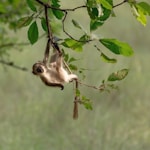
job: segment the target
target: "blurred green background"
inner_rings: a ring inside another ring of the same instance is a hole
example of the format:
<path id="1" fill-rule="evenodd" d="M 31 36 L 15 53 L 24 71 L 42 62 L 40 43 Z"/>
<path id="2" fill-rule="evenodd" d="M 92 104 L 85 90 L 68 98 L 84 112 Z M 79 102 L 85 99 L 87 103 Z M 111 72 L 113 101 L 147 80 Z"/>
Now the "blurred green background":
<path id="1" fill-rule="evenodd" d="M 115 57 L 119 60 L 117 64 L 109 64 L 105 63 L 100 60 L 100 54 L 88 44 L 85 47 L 83 53 L 77 53 L 67 49 L 67 52 L 79 59 L 78 63 L 81 67 L 90 69 L 85 72 L 86 76 L 85 82 L 93 85 L 97 85 L 111 73 L 123 68 L 129 68 L 130 70 L 129 75 L 122 81 L 118 83 L 119 87 L 118 91 L 113 90 L 109 93 L 100 93 L 86 87 L 80 87 L 83 93 L 93 100 L 93 111 L 86 110 L 83 106 L 79 106 L 79 116 L 78 120 L 72 120 L 73 98 L 74 97 L 72 84 L 66 85 L 64 92 L 58 89 L 46 87 L 39 79 L 32 75 L 31 70 L 33 63 L 42 58 L 45 47 L 46 40 L 42 39 L 34 45 L 25 47 L 23 51 L 19 52 L 14 50 L 10 52 L 12 60 L 15 60 L 15 63 L 29 68 L 30 72 L 25 72 L 17 70 L 13 68 L 0 66 L 0 149 L 5 150 L 150 150 L 150 101 L 150 83 L 149 79 L 150 75 L 149 67 L 150 59 L 149 53 L 150 49 L 150 18 L 146 27 L 144 27 L 134 18 L 128 5 L 125 4 L 115 9 L 116 17 L 110 18 L 106 23 L 96 34 L 101 37 L 115 38 L 128 43 L 133 47 L 135 54 L 130 58 L 119 56 L 115 56 L 101 47 L 109 56 Z M 84 17 L 85 10 L 80 10 L 76 13 L 72 13 L 71 15 L 80 20 L 82 25 L 88 30 L 86 24 L 90 21 Z M 27 28 L 15 33 L 22 40 L 27 41 L 26 32 Z M 68 26 L 67 31 L 76 36 L 76 30 L 69 21 L 68 17 Z M 80 1 L 65 2 L 64 8 L 74 4 L 77 6 L 80 5 Z M 14 36 L 12 32 L 10 32 L 10 36 Z"/>

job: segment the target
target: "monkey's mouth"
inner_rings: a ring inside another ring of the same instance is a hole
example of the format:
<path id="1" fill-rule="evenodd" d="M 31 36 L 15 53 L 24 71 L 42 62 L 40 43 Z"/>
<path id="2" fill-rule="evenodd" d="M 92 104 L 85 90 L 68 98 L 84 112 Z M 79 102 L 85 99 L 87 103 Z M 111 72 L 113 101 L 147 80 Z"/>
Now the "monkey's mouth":
<path id="1" fill-rule="evenodd" d="M 45 70 L 41 67 L 43 66 L 37 63 L 35 63 L 32 68 L 32 72 L 34 75 L 38 75 L 43 73 L 44 71 Z"/>
<path id="2" fill-rule="evenodd" d="M 32 70 L 32 74 L 36 75 L 37 74 L 33 71 Z"/>

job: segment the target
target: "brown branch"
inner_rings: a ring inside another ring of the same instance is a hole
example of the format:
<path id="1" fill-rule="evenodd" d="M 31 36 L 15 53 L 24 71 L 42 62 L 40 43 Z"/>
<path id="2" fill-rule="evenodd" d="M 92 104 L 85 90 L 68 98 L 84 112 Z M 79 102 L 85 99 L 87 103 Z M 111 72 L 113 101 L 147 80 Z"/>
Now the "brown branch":
<path id="1" fill-rule="evenodd" d="M 76 41 L 79 41 L 77 40 L 70 35 L 65 29 L 65 21 L 68 14 L 67 10 L 66 12 L 65 10 L 65 14 L 63 19 L 62 22 L 63 31 L 67 36 Z"/>
<path id="2" fill-rule="evenodd" d="M 52 9 L 55 10 L 64 11 L 62 12 L 70 11 L 74 11 L 78 9 L 84 8 L 88 8 L 87 7 L 86 5 L 78 6 L 74 8 L 64 9 L 50 6 L 50 5 L 45 3 L 40 0 L 36 0 L 37 2 L 44 6 L 48 6 L 47 7 Z M 117 7 L 127 2 L 128 2 L 128 0 L 124 0 L 124 1 L 113 6 L 113 8 Z"/>
<path id="3" fill-rule="evenodd" d="M 35 0 L 46 8 L 44 9 L 47 10 L 49 8 L 55 10 L 63 11 L 64 13 L 64 18 L 62 20 L 63 32 L 70 38 L 78 42 L 83 42 L 81 43 L 86 42 L 86 43 L 94 40 L 91 39 L 87 40 L 78 40 L 76 39 L 68 33 L 65 29 L 65 21 L 68 14 L 68 11 L 74 11 L 81 8 L 85 8 L 88 6 L 84 5 L 80 6 L 70 9 L 63 9 L 55 7 L 53 7 L 50 5 L 41 1 L 42 0 Z M 55 42 L 50 43 L 52 44 Z"/>
<path id="4" fill-rule="evenodd" d="M 0 63 L 4 65 L 6 65 L 12 67 L 16 69 L 18 69 L 22 71 L 27 71 L 29 70 L 25 67 L 21 67 L 16 65 L 12 62 L 7 62 L 3 60 L 0 60 Z"/>
<path id="5" fill-rule="evenodd" d="M 65 12 L 66 11 L 74 11 L 81 8 L 86 8 L 87 6 L 86 5 L 78 6 L 74 8 L 64 9 L 56 7 L 53 7 L 50 5 L 41 1 L 42 0 L 35 0 L 42 5 L 48 7 L 46 8 L 50 8 L 54 10 L 57 10 Z"/>
<path id="6" fill-rule="evenodd" d="M 127 2 L 128 2 L 128 0 L 124 0 L 124 1 L 113 6 L 113 8 L 117 7 Z"/>
<path id="7" fill-rule="evenodd" d="M 51 31 L 51 27 L 49 23 L 48 14 L 48 10 L 47 5 L 44 5 L 45 14 L 45 18 L 47 27 L 48 34 L 47 32 L 48 36 L 47 34 L 48 38 L 47 43 L 44 55 L 43 63 L 46 64 L 47 64 L 49 56 L 50 45 L 52 40 L 53 40 L 53 37 Z"/>
<path id="8" fill-rule="evenodd" d="M 0 49 L 6 47 L 19 46 L 25 46 L 31 44 L 29 43 L 8 43 L 0 45 Z"/>
<path id="9" fill-rule="evenodd" d="M 62 25 L 63 31 L 68 37 L 77 42 L 86 43 L 93 41 L 92 39 L 86 40 L 78 40 L 76 39 L 68 33 L 65 29 L 65 21 L 67 17 L 68 13 L 67 11 L 63 11 L 65 12 L 64 18 L 62 20 Z"/>
<path id="10" fill-rule="evenodd" d="M 89 85 L 85 83 L 83 83 L 79 81 L 78 82 L 78 83 L 87 87 L 95 89 L 100 91 L 104 90 L 104 86 L 102 84 L 100 87 L 92 86 L 94 85 Z"/>
<path id="11" fill-rule="evenodd" d="M 85 83 L 83 83 L 78 80 L 75 82 L 79 82 L 78 83 L 87 87 L 95 89 L 100 91 L 104 90 L 104 88 L 103 83 L 100 87 L 92 86 L 94 85 L 89 85 Z M 64 65 L 67 69 L 70 74 L 72 74 L 72 72 L 69 67 L 67 63 L 64 61 Z M 78 85 L 77 84 L 77 86 L 78 86 Z"/>
<path id="12" fill-rule="evenodd" d="M 36 0 L 38 3 L 44 6 L 48 5 L 40 0 Z"/>
<path id="13" fill-rule="evenodd" d="M 53 48 L 59 51 L 57 52 L 60 52 L 60 50 L 57 44 L 54 40 L 52 32 L 51 25 L 49 22 L 48 13 L 48 8 L 52 8 L 51 7 L 49 4 L 45 3 L 40 0 L 35 0 L 42 5 L 43 5 L 45 12 L 45 17 L 47 29 L 48 34 L 47 32 L 47 34 L 48 38 L 46 47 L 44 55 L 43 63 L 46 64 L 47 64 L 49 56 L 50 46 L 51 44 Z"/>

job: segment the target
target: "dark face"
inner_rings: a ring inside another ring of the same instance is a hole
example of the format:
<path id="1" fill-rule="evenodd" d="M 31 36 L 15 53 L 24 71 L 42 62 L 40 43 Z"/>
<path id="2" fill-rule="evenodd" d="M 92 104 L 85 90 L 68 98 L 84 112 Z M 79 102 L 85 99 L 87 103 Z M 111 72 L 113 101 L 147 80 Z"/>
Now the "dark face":
<path id="1" fill-rule="evenodd" d="M 32 68 L 32 72 L 34 75 L 38 75 L 44 72 L 43 65 L 44 64 L 39 63 L 35 63 Z"/>

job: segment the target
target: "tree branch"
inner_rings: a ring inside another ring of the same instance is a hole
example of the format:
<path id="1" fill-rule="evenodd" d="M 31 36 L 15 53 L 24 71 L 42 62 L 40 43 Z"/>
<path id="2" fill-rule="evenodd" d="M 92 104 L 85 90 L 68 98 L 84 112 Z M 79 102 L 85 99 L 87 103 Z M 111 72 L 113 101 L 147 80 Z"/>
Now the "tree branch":
<path id="1" fill-rule="evenodd" d="M 40 0 L 35 0 L 44 7 L 45 14 L 45 18 L 46 22 L 47 30 L 48 33 L 47 34 L 48 38 L 46 47 L 44 57 L 43 62 L 45 65 L 48 61 L 50 48 L 50 45 L 52 45 L 52 47 L 60 52 L 60 50 L 57 44 L 54 40 L 53 34 L 52 33 L 51 24 L 49 22 L 48 12 L 48 8 L 53 8 L 47 3 L 45 3 Z"/>
<path id="2" fill-rule="evenodd" d="M 89 85 L 85 83 L 83 83 L 79 81 L 77 81 L 78 83 L 87 87 L 95 89 L 101 91 L 103 91 L 105 87 L 103 84 L 98 87 L 91 85 Z"/>
<path id="3" fill-rule="evenodd" d="M 0 63 L 14 68 L 17 69 L 21 70 L 22 71 L 27 71 L 29 70 L 25 67 L 21 67 L 16 65 L 12 62 L 7 62 L 3 60 L 0 60 Z"/>
<path id="4" fill-rule="evenodd" d="M 127 2 L 128 2 L 128 0 L 124 0 L 124 1 L 113 6 L 113 8 L 117 7 Z"/>
<path id="5" fill-rule="evenodd" d="M 78 42 L 86 42 L 86 43 L 94 40 L 88 39 L 90 40 L 78 40 L 71 36 L 65 29 L 65 21 L 67 17 L 68 13 L 68 11 L 74 11 L 78 9 L 85 8 L 88 6 L 84 5 L 80 6 L 70 9 L 64 9 L 53 7 L 50 5 L 41 1 L 42 0 L 36 0 L 37 2 L 45 7 L 45 9 L 46 11 L 48 7 L 49 8 L 53 10 L 58 10 L 64 12 L 64 18 L 62 20 L 63 32 L 70 38 Z"/>
<path id="6" fill-rule="evenodd" d="M 50 5 L 41 1 L 42 0 L 35 0 L 42 5 L 48 7 L 46 8 L 50 8 L 54 10 L 57 10 L 65 12 L 66 11 L 74 11 L 78 9 L 84 8 L 88 7 L 86 5 L 78 6 L 74 8 L 65 9 L 54 7 L 53 7 Z"/>
<path id="7" fill-rule="evenodd" d="M 44 57 L 43 62 L 45 65 L 48 61 L 49 56 L 50 44 L 52 43 L 53 37 L 51 31 L 51 27 L 49 23 L 48 14 L 48 10 L 47 5 L 44 5 L 45 14 L 45 18 L 48 32 L 47 37 L 48 35 L 48 38 L 46 47 Z"/>
<path id="8" fill-rule="evenodd" d="M 69 37 L 73 40 L 77 42 L 86 43 L 91 42 L 89 41 L 94 41 L 92 39 L 86 40 L 78 40 L 76 39 L 68 33 L 65 29 L 65 21 L 67 17 L 68 13 L 66 10 L 65 13 L 63 20 L 62 19 L 63 32 Z"/>
<path id="9" fill-rule="evenodd" d="M 31 44 L 29 43 L 7 43 L 0 45 L 0 49 L 6 47 L 19 46 L 25 46 Z"/>

